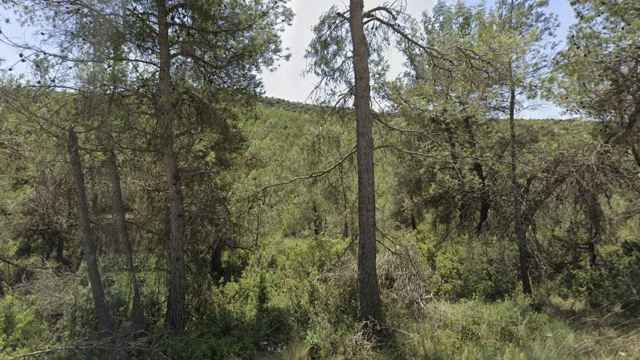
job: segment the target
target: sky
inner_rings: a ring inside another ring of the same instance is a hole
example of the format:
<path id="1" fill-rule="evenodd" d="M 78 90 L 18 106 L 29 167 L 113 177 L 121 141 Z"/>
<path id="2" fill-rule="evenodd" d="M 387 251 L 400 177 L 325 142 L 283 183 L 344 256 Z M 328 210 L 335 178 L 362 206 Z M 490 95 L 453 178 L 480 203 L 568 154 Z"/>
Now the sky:
<path id="1" fill-rule="evenodd" d="M 311 75 L 302 76 L 307 63 L 304 57 L 306 49 L 313 37 L 312 28 L 318 21 L 320 15 L 327 11 L 331 6 L 335 5 L 343 9 L 348 9 L 349 0 L 291 0 L 290 4 L 295 14 L 292 26 L 287 28 L 283 36 L 284 47 L 289 49 L 292 58 L 287 62 L 281 64 L 277 71 L 264 73 L 264 81 L 266 93 L 269 96 L 300 102 L 311 102 L 310 93 L 319 80 Z M 407 0 L 407 12 L 417 18 L 425 11 L 430 11 L 436 0 Z M 389 52 L 391 71 L 396 74 L 400 73 L 404 61 L 399 53 L 395 51 Z M 389 1 L 381 0 L 365 0 L 365 10 L 382 4 Z"/>
<path id="2" fill-rule="evenodd" d="M 312 28 L 317 22 L 320 15 L 334 5 L 344 8 L 348 7 L 348 0 L 290 0 L 290 4 L 295 13 L 293 24 L 284 31 L 283 38 L 284 47 L 288 48 L 291 55 L 290 61 L 280 63 L 276 71 L 267 71 L 263 74 L 265 95 L 300 102 L 311 102 L 310 94 L 318 80 L 311 75 L 303 75 L 307 63 L 304 57 L 305 51 L 313 36 Z M 26 29 L 19 26 L 13 16 L 4 9 L 0 9 L 0 30 L 6 35 L 20 42 L 37 40 L 37 31 L 33 29 Z M 557 35 L 560 40 L 565 39 L 569 28 L 575 21 L 575 15 L 569 4 L 569 0 L 550 0 L 550 10 L 558 15 L 561 25 Z M 520 116 L 534 118 L 555 118 L 562 117 L 562 110 L 548 103 L 541 101 L 536 101 L 531 104 L 536 107 L 524 112 Z M 17 74 L 27 70 L 19 61 L 18 51 L 0 42 L 0 59 L 6 59 L 0 66 L 3 70 L 12 66 Z M 408 13 L 417 18 L 425 11 L 430 11 L 436 0 L 406 0 Z M 390 50 L 388 55 L 390 60 L 392 77 L 401 73 L 404 61 L 401 55 L 396 51 Z M 365 0 L 365 9 L 380 5 L 386 1 L 383 0 Z M 478 5 L 483 0 L 466 0 L 468 4 Z M 492 4 L 490 0 L 486 4 Z"/>
<path id="3" fill-rule="evenodd" d="M 286 29 L 283 37 L 284 47 L 288 47 L 292 58 L 287 62 L 281 63 L 276 72 L 265 72 L 264 77 L 265 92 L 269 96 L 300 102 L 308 102 L 312 101 L 310 94 L 319 80 L 311 75 L 302 76 L 307 63 L 304 57 L 305 51 L 313 36 L 311 28 L 317 23 L 319 16 L 333 5 L 341 6 L 345 9 L 348 5 L 348 0 L 293 0 L 289 3 L 296 14 L 292 26 Z M 559 39 L 565 39 L 570 26 L 575 22 L 575 15 L 568 0 L 550 0 L 550 10 L 559 16 L 560 24 L 557 34 Z M 530 104 L 533 108 L 522 112 L 521 116 L 531 118 L 557 118 L 564 117 L 563 110 L 549 103 L 542 101 L 535 101 Z M 418 19 L 424 11 L 430 11 L 437 0 L 407 0 L 407 12 Z M 398 51 L 390 51 L 388 55 L 390 59 L 391 69 L 391 76 L 398 75 L 402 70 L 404 60 Z M 382 4 L 385 0 L 364 0 L 365 10 Z M 466 3 L 476 5 L 481 4 L 482 0 L 467 0 Z M 487 1 L 486 4 L 490 5 L 492 1 Z"/>

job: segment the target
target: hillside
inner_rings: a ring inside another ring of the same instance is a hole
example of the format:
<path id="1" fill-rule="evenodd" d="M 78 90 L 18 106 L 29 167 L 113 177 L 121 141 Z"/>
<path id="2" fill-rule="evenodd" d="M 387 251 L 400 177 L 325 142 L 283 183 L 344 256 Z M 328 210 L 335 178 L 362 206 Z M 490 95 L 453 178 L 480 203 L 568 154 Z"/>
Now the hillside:
<path id="1" fill-rule="evenodd" d="M 9 48 L 0 66 L 0 359 L 141 360 L 360 359 L 640 359 L 640 21 L 638 1 L 498 0 L 486 3 L 437 0 L 430 11 L 411 15 L 412 1 L 373 2 L 361 0 L 315 2 L 327 12 L 295 18 L 303 0 L 0 0 L 0 48 Z M 541 100 L 577 115 L 575 119 L 522 119 Z M 305 104 L 264 96 L 275 87 L 287 94 L 312 88 L 317 104 Z M 306 63 L 304 74 L 295 74 L 288 61 Z M 290 36 L 289 31 L 302 23 L 308 31 Z M 291 48 L 289 41 L 309 43 Z"/>

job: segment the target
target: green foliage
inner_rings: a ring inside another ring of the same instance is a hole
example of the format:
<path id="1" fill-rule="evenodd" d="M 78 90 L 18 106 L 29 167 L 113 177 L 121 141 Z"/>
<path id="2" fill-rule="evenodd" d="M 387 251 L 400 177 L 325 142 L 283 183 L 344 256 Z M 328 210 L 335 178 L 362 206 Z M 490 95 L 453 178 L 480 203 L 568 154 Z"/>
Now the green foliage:
<path id="1" fill-rule="evenodd" d="M 54 338 L 46 322 L 38 315 L 37 310 L 29 301 L 14 294 L 6 294 L 0 301 L 0 354 L 16 356 L 20 354 L 36 350 L 39 348 L 47 346 Z"/>
<path id="2" fill-rule="evenodd" d="M 577 282 L 590 305 L 594 307 L 605 307 L 611 309 L 618 307 L 631 314 L 640 314 L 640 285 L 637 281 L 640 277 L 640 243 L 636 241 L 624 241 L 620 248 L 604 249 L 601 261 L 601 265 L 578 274 Z"/>
<path id="3" fill-rule="evenodd" d="M 640 11 L 635 0 L 625 0 L 612 2 L 591 0 L 571 2 L 579 20 L 572 28 L 568 40 L 568 46 L 556 57 L 556 66 L 557 86 L 555 90 L 557 101 L 574 112 L 583 114 L 587 118 L 602 122 L 605 126 L 601 134 L 606 143 L 622 145 L 623 149 L 631 148 L 635 164 L 640 166 L 640 156 L 637 147 L 637 124 L 640 120 L 640 107 L 637 100 L 640 95 L 640 89 L 636 86 L 629 86 L 637 82 L 637 69 L 640 64 Z M 623 154 L 628 159 L 630 154 Z"/>
<path id="4" fill-rule="evenodd" d="M 407 356 L 434 359 L 578 359 L 582 357 L 575 352 L 575 332 L 565 324 L 550 317 L 533 311 L 528 304 L 509 300 L 489 304 L 478 301 L 464 301 L 454 304 L 435 302 L 429 308 L 424 325 L 416 325 L 414 330 L 402 338 L 408 348 Z"/>
<path id="5" fill-rule="evenodd" d="M 555 78 L 546 74 L 556 19 L 544 9 L 550 1 L 498 0 L 493 8 L 440 2 L 418 22 L 411 21 L 394 8 L 379 8 L 365 15 L 374 90 L 392 110 L 375 114 L 375 157 L 380 290 L 391 337 L 387 344 L 372 344 L 357 318 L 357 178 L 354 151 L 354 114 L 350 108 L 322 107 L 254 97 L 261 91 L 259 72 L 285 56 L 279 34 L 293 16 L 285 0 L 170 2 L 169 31 L 176 152 L 185 200 L 186 330 L 178 335 L 165 332 L 167 293 L 167 200 L 161 130 L 156 118 L 157 48 L 155 4 L 145 0 L 56 3 L 39 1 L 0 0 L 4 4 L 21 6 L 27 21 L 58 29 L 44 37 L 62 44 L 59 49 L 76 64 L 68 70 L 35 50 L 26 56 L 36 67 L 33 84 L 6 77 L 0 87 L 0 251 L 0 358 L 51 348 L 59 358 L 90 356 L 97 329 L 92 296 L 81 254 L 63 130 L 74 125 L 80 135 L 102 280 L 116 327 L 116 340 L 130 347 L 130 358 L 213 359 L 430 359 L 621 358 L 640 352 L 636 325 L 626 319 L 623 327 L 610 321 L 618 315 L 635 317 L 639 311 L 640 250 L 637 199 L 638 48 L 639 18 L 635 1 L 575 1 L 579 22 L 573 29 L 567 49 L 558 57 Z M 307 55 L 313 73 L 322 78 L 326 97 L 346 105 L 352 89 L 351 43 L 345 14 L 334 7 L 320 19 Z M 114 234 L 110 187 L 105 172 L 105 137 L 117 153 L 129 229 L 146 321 L 144 331 L 131 335 L 132 291 L 124 247 Z M 526 99 L 557 91 L 560 103 L 602 123 L 546 120 L 517 121 L 517 136 L 511 139 L 505 120 L 506 88 L 517 86 L 518 109 Z M 518 298 L 517 248 L 513 240 L 513 200 L 507 149 L 513 144 L 518 154 L 516 177 L 520 183 L 536 303 Z M 409 73 L 391 84 L 387 81 L 385 51 L 402 31 L 399 45 L 409 64 Z M 81 86 L 72 92 L 30 86 L 54 83 L 56 71 L 69 75 L 54 84 Z M 392 32 L 380 20 L 396 24 Z"/>
<path id="6" fill-rule="evenodd" d="M 501 252 L 506 244 L 486 239 L 483 243 L 474 245 L 465 237 L 449 240 L 434 252 L 438 237 L 424 235 L 415 240 L 413 233 L 396 235 L 393 254 L 382 249 L 379 266 L 385 310 L 395 334 L 392 344 L 385 348 L 376 347 L 365 338 L 355 317 L 357 307 L 355 259 L 350 239 L 268 238 L 254 251 L 243 255 L 247 264 L 238 278 L 210 289 L 205 309 L 193 314 L 191 323 L 183 336 L 168 336 L 162 332 L 155 333 L 149 346 L 172 359 L 349 359 L 460 358 L 464 359 L 579 358 L 591 354 L 596 358 L 629 350 L 632 342 L 606 346 L 605 340 L 584 350 L 580 344 L 597 335 L 573 329 L 571 323 L 549 316 L 554 312 L 536 312 L 527 300 L 510 300 L 515 281 L 513 272 L 503 268 L 514 256 L 513 249 L 508 253 Z M 29 293 L 12 293 L 2 299 L 2 345 L 14 354 L 38 350 L 89 336 L 93 330 L 86 326 L 94 323 L 90 294 L 86 280 L 73 276 L 63 277 L 42 272 L 32 286 Z M 107 275 L 105 282 L 117 318 L 126 318 L 119 298 L 128 298 L 129 286 L 124 275 Z M 148 313 L 156 312 L 150 304 L 161 300 L 166 295 L 148 291 L 142 296 Z M 113 274 L 118 265 L 117 260 L 106 258 L 104 268 L 107 274 Z M 620 261 L 621 271 L 637 266 L 637 257 Z M 149 285 L 158 280 L 142 275 L 143 282 Z M 418 243 L 418 249 L 411 250 L 413 241 Z M 610 280 L 617 278 L 609 274 L 605 277 Z M 610 262 L 614 253 L 605 258 Z"/>
<path id="7" fill-rule="evenodd" d="M 511 270 L 516 258 L 515 250 L 502 241 L 488 238 L 474 241 L 465 238 L 448 241 L 445 245 L 429 244 L 424 244 L 421 248 L 423 254 L 430 262 L 430 266 L 434 271 L 432 280 L 431 289 L 437 298 L 454 300 L 477 298 L 487 300 L 496 300 L 505 298 L 514 293 L 517 281 L 516 274 Z"/>
<path id="8" fill-rule="evenodd" d="M 323 358 L 329 358 L 341 352 L 352 354 L 356 349 L 356 343 L 349 349 L 336 345 L 354 329 L 354 314 L 357 305 L 353 303 L 355 287 L 355 273 L 352 268 L 346 275 L 326 273 L 345 253 L 346 241 L 325 239 L 320 240 L 287 238 L 283 239 L 271 239 L 252 256 L 239 279 L 212 289 L 209 304 L 203 316 L 188 329 L 188 336 L 166 338 L 161 345 L 173 359 L 226 359 L 230 358 L 251 359 L 260 354 L 279 352 L 293 343 L 302 342 L 308 350 Z"/>

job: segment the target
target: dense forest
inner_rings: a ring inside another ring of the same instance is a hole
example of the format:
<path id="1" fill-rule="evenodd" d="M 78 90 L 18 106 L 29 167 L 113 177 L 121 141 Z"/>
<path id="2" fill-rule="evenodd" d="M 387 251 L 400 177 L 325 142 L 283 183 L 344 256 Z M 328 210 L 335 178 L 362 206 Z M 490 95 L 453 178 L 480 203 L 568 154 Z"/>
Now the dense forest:
<path id="1" fill-rule="evenodd" d="M 565 40 L 556 34 L 561 21 L 545 0 L 497 0 L 481 5 L 440 0 L 429 13 L 409 14 L 401 0 L 374 7 L 362 0 L 352 0 L 319 15 L 306 51 L 307 73 L 318 79 L 311 103 L 297 103 L 265 96 L 263 72 L 285 64 L 289 55 L 281 36 L 295 16 L 287 0 L 0 0 L 1 7 L 38 33 L 21 43 L 0 28 L 0 41 L 16 49 L 16 58 L 4 58 L 0 69 L 0 359 L 640 359 L 640 3 L 636 0 L 571 0 L 577 19 Z M 520 114 L 541 98 L 567 110 L 572 119 L 523 119 Z M 394 49 L 405 59 L 402 74 L 389 75 L 389 50 Z"/>

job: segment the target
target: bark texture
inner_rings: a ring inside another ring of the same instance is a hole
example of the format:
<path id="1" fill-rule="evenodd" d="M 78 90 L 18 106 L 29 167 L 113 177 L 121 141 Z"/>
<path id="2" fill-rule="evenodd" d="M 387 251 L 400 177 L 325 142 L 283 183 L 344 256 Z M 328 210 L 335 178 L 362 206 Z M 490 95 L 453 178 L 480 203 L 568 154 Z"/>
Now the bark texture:
<path id="1" fill-rule="evenodd" d="M 586 191 L 584 194 L 586 205 L 586 214 L 589 220 L 589 229 L 590 241 L 588 245 L 589 251 L 589 264 L 592 268 L 596 268 L 598 265 L 598 245 L 602 240 L 604 229 L 604 212 L 595 193 L 591 191 Z"/>
<path id="2" fill-rule="evenodd" d="M 532 289 L 529 271 L 529 264 L 530 258 L 528 241 L 527 236 L 527 227 L 523 218 L 521 189 L 517 177 L 517 161 L 518 163 L 515 123 L 515 115 L 516 93 L 515 87 L 512 85 L 510 90 L 509 109 L 509 123 L 511 146 L 510 145 L 511 159 L 511 175 L 514 227 L 514 231 L 518 247 L 519 255 L 519 274 L 522 284 L 523 291 L 525 295 L 532 295 Z"/>
<path id="3" fill-rule="evenodd" d="M 69 128 L 68 133 L 69 156 L 72 170 L 72 174 L 78 198 L 78 208 L 79 224 L 82 238 L 81 242 L 83 257 L 86 262 L 90 285 L 94 302 L 96 317 L 103 335 L 108 336 L 113 333 L 114 325 L 107 303 L 98 264 L 95 236 L 91 228 L 89 216 L 89 207 L 81 160 L 79 152 L 78 138 L 73 128 Z"/>
<path id="4" fill-rule="evenodd" d="M 382 320 L 381 305 L 376 264 L 376 223 L 375 200 L 374 167 L 374 146 L 372 132 L 372 119 L 370 105 L 370 78 L 368 46 L 363 24 L 363 0 L 350 0 L 350 26 L 353 48 L 355 83 L 355 106 L 357 121 L 357 155 L 359 242 L 358 261 L 359 315 L 361 320 L 376 324 L 380 324 Z"/>
<path id="5" fill-rule="evenodd" d="M 170 233 L 168 248 L 169 273 L 168 286 L 167 314 L 166 321 L 168 328 L 175 333 L 180 333 L 184 331 L 185 323 L 185 286 L 184 231 L 185 227 L 184 204 L 177 158 L 174 147 L 175 140 L 174 127 L 174 114 L 172 102 L 172 90 L 170 73 L 171 65 L 168 18 L 168 13 L 166 0 L 156 0 L 158 24 L 159 68 L 159 87 L 158 116 L 163 138 L 162 142 L 166 171 L 169 203 Z"/>
<path id="6" fill-rule="evenodd" d="M 112 212 L 119 242 L 119 244 L 125 246 L 127 260 L 127 264 L 132 290 L 132 300 L 131 319 L 136 329 L 143 329 L 145 324 L 144 313 L 140 297 L 140 286 L 137 278 L 134 260 L 134 254 L 133 245 L 127 228 L 126 219 L 126 212 L 122 192 L 120 174 L 117 163 L 117 157 L 113 146 L 113 142 L 109 140 L 108 145 L 106 164 L 108 169 L 111 186 L 112 208 Z"/>
<path id="7" fill-rule="evenodd" d="M 480 201 L 479 218 L 476 228 L 476 233 L 479 235 L 486 230 L 491 205 L 486 182 L 486 176 L 483 165 L 478 158 L 478 145 L 471 120 L 468 116 L 464 118 L 464 127 L 467 133 L 469 146 L 476 157 L 473 161 L 472 165 L 472 169 L 481 183 L 481 192 L 479 196 Z"/>
<path id="8" fill-rule="evenodd" d="M 211 277 L 216 281 L 219 281 L 224 276 L 223 271 L 222 260 L 224 245 L 224 240 L 220 238 L 221 239 L 215 239 L 212 244 L 211 249 L 209 272 Z"/>

